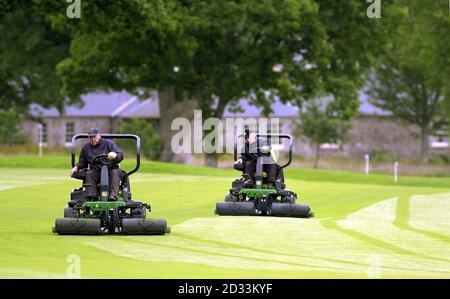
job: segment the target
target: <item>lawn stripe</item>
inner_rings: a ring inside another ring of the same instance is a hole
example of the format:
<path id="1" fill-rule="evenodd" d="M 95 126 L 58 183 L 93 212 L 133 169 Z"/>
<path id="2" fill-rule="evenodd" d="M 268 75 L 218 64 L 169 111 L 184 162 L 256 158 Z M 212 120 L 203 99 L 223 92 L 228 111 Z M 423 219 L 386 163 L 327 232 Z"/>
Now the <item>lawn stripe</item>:
<path id="1" fill-rule="evenodd" d="M 297 230 L 312 229 L 309 233 L 318 234 L 319 239 L 331 239 L 337 241 L 335 245 L 329 243 L 327 247 L 320 250 L 308 250 L 313 255 L 303 255 L 303 258 L 289 256 L 284 253 L 293 247 L 299 250 L 308 249 L 312 243 L 304 242 L 298 236 L 289 242 L 284 244 L 284 251 L 280 250 L 278 254 L 271 253 L 279 240 L 285 240 L 285 237 L 270 233 L 258 238 L 248 239 L 246 234 L 232 234 L 233 229 L 247 223 L 250 231 L 254 231 L 254 226 L 258 224 L 274 225 L 279 221 L 286 221 L 286 219 L 243 217 L 236 220 L 224 219 L 225 217 L 210 218 L 192 219 L 172 228 L 173 235 L 163 238 L 131 238 L 127 237 L 128 241 L 112 242 L 99 240 L 83 242 L 109 252 L 132 258 L 164 262 L 187 262 L 204 264 L 221 267 L 232 267 L 239 268 L 243 266 L 247 268 L 281 270 L 298 270 L 321 271 L 364 275 L 368 267 L 367 258 L 374 250 L 363 243 L 346 238 L 332 230 L 322 229 L 317 221 L 312 225 L 300 226 Z M 417 268 L 417 261 L 409 262 L 407 257 L 382 250 L 381 255 L 384 261 L 391 255 L 390 263 L 383 265 L 384 274 L 425 274 L 435 276 L 445 276 L 448 272 L 438 269 L 434 270 L 420 265 Z M 324 260 L 337 253 L 342 258 L 343 252 L 335 252 L 337 248 L 349 250 L 344 255 L 344 263 L 340 261 L 334 262 Z M 208 229 L 207 240 L 186 240 L 185 234 L 196 236 L 201 234 L 203 239 Z M 260 249 L 235 247 L 235 243 L 255 246 Z M 273 238 L 270 242 L 260 242 L 269 235 Z M 224 227 L 228 229 L 221 234 L 217 234 L 217 229 L 223 229 Z M 220 240 L 228 240 L 225 246 L 219 244 Z M 351 261 L 358 261 L 358 264 L 350 264 Z M 435 266 L 435 263 L 428 263 L 427 266 Z M 308 224 L 310 220 L 298 222 Z M 314 231 L 313 227 L 317 227 L 318 223 L 319 230 Z M 321 244 L 321 240 L 315 240 L 316 244 Z M 396 265 L 392 260 L 397 261 L 401 259 Z M 127 244 L 131 242 L 140 245 Z M 273 249 L 268 253 L 267 248 Z M 130 252 L 131 248 L 137 249 Z M 351 242 L 353 246 L 348 247 Z"/>
<path id="2" fill-rule="evenodd" d="M 425 195 L 415 196 L 411 197 L 409 205 L 409 220 L 408 224 L 412 227 L 421 231 L 431 233 L 435 236 L 449 242 L 450 238 L 450 193 L 445 194 L 429 195 L 423 196 Z"/>
<path id="3" fill-rule="evenodd" d="M 390 249 L 396 251 L 414 256 L 442 261 L 446 263 L 450 262 L 450 253 L 448 245 L 439 240 L 433 239 L 418 233 L 401 229 L 394 225 L 397 203 L 397 198 L 392 198 L 375 204 L 348 215 L 346 219 L 337 221 L 338 226 L 345 230 L 353 232 L 354 235 L 361 235 L 374 243 L 378 243 L 382 246 Z M 450 271 L 450 267 L 445 270 Z"/>

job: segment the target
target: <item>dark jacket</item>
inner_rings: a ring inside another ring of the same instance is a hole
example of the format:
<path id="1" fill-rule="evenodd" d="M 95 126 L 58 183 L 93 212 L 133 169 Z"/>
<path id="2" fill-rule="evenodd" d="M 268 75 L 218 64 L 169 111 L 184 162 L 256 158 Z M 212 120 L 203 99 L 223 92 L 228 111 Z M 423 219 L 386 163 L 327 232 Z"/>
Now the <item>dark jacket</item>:
<path id="1" fill-rule="evenodd" d="M 100 170 L 100 167 L 92 164 L 95 157 L 102 154 L 107 154 L 110 152 L 116 152 L 117 156 L 115 160 L 116 164 L 111 168 L 118 168 L 118 164 L 123 160 L 124 156 L 121 150 L 112 140 L 108 139 L 101 138 L 98 144 L 94 146 L 92 144 L 88 143 L 83 146 L 81 150 L 79 158 L 79 162 L 77 165 L 78 169 L 87 168 L 90 164 L 90 169 L 95 170 Z"/>

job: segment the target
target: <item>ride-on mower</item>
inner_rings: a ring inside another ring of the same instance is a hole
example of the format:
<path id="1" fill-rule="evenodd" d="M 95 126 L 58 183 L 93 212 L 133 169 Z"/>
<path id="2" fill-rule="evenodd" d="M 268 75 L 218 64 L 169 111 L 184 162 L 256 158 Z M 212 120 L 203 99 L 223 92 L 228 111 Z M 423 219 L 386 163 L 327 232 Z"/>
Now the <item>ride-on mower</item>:
<path id="1" fill-rule="evenodd" d="M 113 166 L 115 162 L 108 159 L 106 154 L 97 156 L 93 160 L 92 164 L 100 166 L 100 182 L 97 187 L 99 196 L 97 199 L 86 199 L 85 196 L 85 177 L 87 169 L 80 169 L 71 176 L 76 179 L 83 180 L 83 187 L 72 190 L 70 200 L 64 210 L 64 218 L 56 219 L 53 232 L 60 234 L 93 235 L 108 233 L 118 233 L 134 235 L 152 235 L 157 234 L 162 235 L 170 232 L 166 219 L 146 219 L 147 210 L 151 210 L 150 205 L 142 202 L 132 200 L 132 197 L 129 177 L 139 169 L 140 165 L 140 137 L 136 135 L 126 134 L 102 134 L 102 138 L 111 139 L 132 139 L 136 141 L 136 165 L 134 169 L 128 172 L 121 170 L 124 174 L 120 184 L 118 196 L 116 201 L 108 201 L 109 185 L 109 180 L 108 169 Z M 88 139 L 88 134 L 79 134 L 72 137 L 72 167 L 75 166 L 75 155 L 76 141 L 79 139 Z"/>
<path id="2" fill-rule="evenodd" d="M 263 171 L 264 163 L 275 162 L 269 158 L 273 149 L 271 144 L 267 142 L 262 145 L 258 144 L 256 147 L 257 160 L 254 186 L 250 189 L 246 184 L 245 166 L 243 162 L 234 165 L 235 169 L 243 172 L 242 177 L 233 181 L 232 186 L 225 198 L 225 202 L 217 202 L 215 213 L 219 215 L 240 216 L 250 215 L 263 216 L 300 217 L 305 218 L 314 217 L 313 213 L 308 205 L 296 204 L 297 195 L 295 192 L 285 189 L 285 183 L 283 169 L 290 165 L 292 158 L 293 141 L 291 135 L 281 134 L 256 134 L 257 141 L 261 138 L 270 138 L 280 140 L 287 140 L 289 143 L 289 157 L 287 163 L 280 165 L 276 164 L 276 180 L 274 188 L 268 188 L 267 183 L 267 174 Z M 237 161 L 237 144 L 239 140 L 244 135 L 240 135 L 235 139 L 234 150 L 234 160 Z"/>

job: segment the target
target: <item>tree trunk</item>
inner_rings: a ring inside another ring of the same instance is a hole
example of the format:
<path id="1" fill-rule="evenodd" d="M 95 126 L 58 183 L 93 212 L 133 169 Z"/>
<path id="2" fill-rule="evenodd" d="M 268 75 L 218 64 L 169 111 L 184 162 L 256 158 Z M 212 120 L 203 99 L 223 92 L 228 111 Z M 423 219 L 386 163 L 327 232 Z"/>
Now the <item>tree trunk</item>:
<path id="1" fill-rule="evenodd" d="M 428 126 L 422 126 L 421 129 L 421 138 L 420 143 L 421 141 L 420 150 L 420 158 L 422 165 L 428 163 L 429 149 L 429 130 Z"/>
<path id="2" fill-rule="evenodd" d="M 219 155 L 215 150 L 213 153 L 205 153 L 204 156 L 204 166 L 211 167 L 215 167 L 215 169 L 218 165 Z M 220 119 L 222 121 L 225 108 L 225 104 L 223 103 L 226 101 L 220 101 L 218 107 L 213 112 L 211 116 Z M 217 138 L 224 138 L 224 136 L 216 135 L 216 139 L 213 141 L 218 142 Z M 213 128 L 216 129 L 218 128 Z"/>
<path id="3" fill-rule="evenodd" d="M 314 165 L 314 169 L 317 169 L 319 165 L 320 153 L 320 143 L 317 143 L 316 145 L 315 156 Z"/>
<path id="4" fill-rule="evenodd" d="M 212 167 L 216 168 L 218 165 L 218 160 L 219 156 L 216 152 L 208 154 L 206 153 L 205 152 L 204 159 L 204 166 L 211 167 Z"/>
<path id="5" fill-rule="evenodd" d="M 159 161 L 172 162 L 184 162 L 182 157 L 177 157 L 172 150 L 171 143 L 172 138 L 176 132 L 171 130 L 171 125 L 173 120 L 178 117 L 185 117 L 189 119 L 193 119 L 194 109 L 196 109 L 197 104 L 195 100 L 187 100 L 181 101 L 176 98 L 175 88 L 172 86 L 159 93 L 158 98 L 159 98 L 160 116 L 160 135 L 163 142 L 163 150 Z"/>

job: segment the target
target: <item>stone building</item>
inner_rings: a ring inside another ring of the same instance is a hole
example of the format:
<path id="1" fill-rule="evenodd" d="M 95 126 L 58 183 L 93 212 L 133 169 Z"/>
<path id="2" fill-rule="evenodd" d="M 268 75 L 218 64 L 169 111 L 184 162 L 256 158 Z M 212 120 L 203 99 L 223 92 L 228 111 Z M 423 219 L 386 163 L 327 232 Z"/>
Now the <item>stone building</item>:
<path id="1" fill-rule="evenodd" d="M 120 120 L 132 118 L 145 118 L 152 122 L 157 132 L 161 133 L 159 124 L 161 119 L 157 93 L 153 93 L 152 98 L 141 100 L 125 92 L 115 92 L 113 93 L 91 93 L 82 97 L 84 105 L 80 107 L 70 106 L 65 109 L 64 113 L 60 113 L 55 109 L 44 109 L 36 105 L 30 107 L 31 113 L 35 118 L 39 118 L 39 122 L 27 120 L 23 125 L 23 130 L 36 144 L 38 140 L 38 125 L 42 124 L 44 146 L 53 147 L 57 146 L 62 147 L 70 145 L 71 138 L 74 134 L 86 132 L 90 127 L 98 127 L 104 132 L 114 133 Z M 349 140 L 346 144 L 321 144 L 322 155 L 357 157 L 362 157 L 366 154 L 385 153 L 398 157 L 418 159 L 420 155 L 420 143 L 419 130 L 417 126 L 404 124 L 387 113 L 370 105 L 365 97 L 361 95 L 360 115 L 353 122 Z M 299 120 L 299 109 L 291 104 L 276 102 L 272 106 L 272 112 L 269 117 L 279 119 L 281 132 L 292 135 Z M 240 100 L 240 112 L 234 112 L 229 106 L 225 111 L 223 120 L 231 118 L 254 118 L 259 119 L 262 115 L 262 109 L 251 105 L 245 100 Z M 430 136 L 430 154 L 443 153 L 447 154 L 449 150 L 449 142 L 446 136 Z M 307 157 L 314 156 L 314 149 L 307 141 L 299 137 L 295 138 L 294 153 Z M 224 138 L 232 137 L 236 132 L 226 132 Z"/>
<path id="2" fill-rule="evenodd" d="M 349 132 L 349 139 L 347 143 L 343 144 L 321 144 L 321 155 L 330 156 L 353 157 L 364 157 L 365 154 L 388 154 L 397 157 L 416 159 L 420 159 L 420 131 L 418 126 L 407 124 L 397 119 L 387 112 L 379 109 L 371 105 L 364 94 L 360 94 L 360 99 L 361 103 L 358 117 L 353 120 L 352 127 Z M 272 118 L 279 118 L 280 126 L 280 132 L 294 135 L 294 131 L 297 124 L 300 121 L 298 108 L 289 104 L 284 104 L 277 102 L 272 105 L 273 112 L 267 117 Z M 430 155 L 437 154 L 448 154 L 450 149 L 449 141 L 446 132 L 442 134 L 436 135 L 431 135 L 429 139 Z M 225 118 L 257 118 L 261 117 L 262 109 L 249 105 L 247 101 L 243 100 L 238 104 L 242 107 L 240 112 L 232 112 L 226 109 Z M 315 149 L 307 141 L 300 137 L 295 137 L 294 153 L 307 157 L 311 157 L 315 155 Z"/>
<path id="3" fill-rule="evenodd" d="M 135 97 L 125 92 L 117 92 L 113 93 L 96 93 L 88 94 L 82 97 L 83 104 L 81 107 L 75 106 L 68 106 L 62 114 L 56 108 L 48 109 L 44 109 L 37 105 L 31 105 L 31 114 L 36 120 L 32 121 L 28 120 L 23 123 L 23 132 L 29 136 L 33 143 L 38 143 L 38 128 L 41 123 L 42 126 L 42 134 L 44 146 L 53 147 L 61 147 L 70 146 L 71 139 L 74 134 L 85 133 L 92 127 L 97 127 L 103 132 L 115 132 L 119 124 L 120 120 L 132 118 L 144 118 L 149 120 L 157 129 L 159 122 L 159 106 L 157 100 L 152 97 L 142 101 Z"/>

